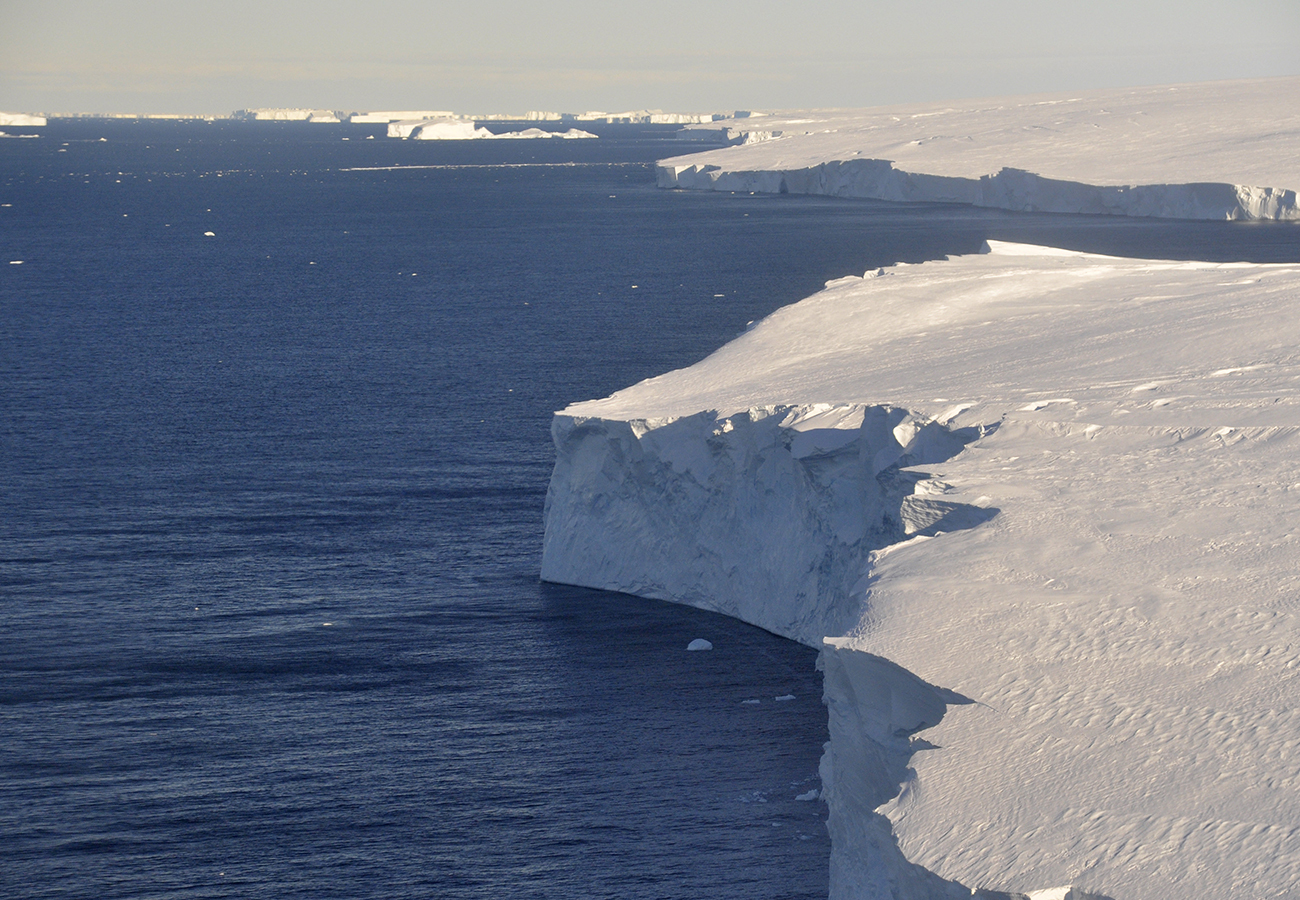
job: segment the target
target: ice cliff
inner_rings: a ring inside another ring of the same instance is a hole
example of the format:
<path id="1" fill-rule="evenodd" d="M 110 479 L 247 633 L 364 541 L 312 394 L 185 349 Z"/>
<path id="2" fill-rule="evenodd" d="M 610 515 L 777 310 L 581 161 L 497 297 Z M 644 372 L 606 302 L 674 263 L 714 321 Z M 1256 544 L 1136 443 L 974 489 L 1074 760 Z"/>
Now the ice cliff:
<path id="1" fill-rule="evenodd" d="M 779 311 L 699 364 L 558 412 L 552 427 L 558 457 L 547 500 L 542 577 L 713 608 L 821 649 L 830 731 L 821 770 L 831 838 L 833 898 L 1053 897 L 1176 900 L 1300 896 L 1300 573 L 1295 523 L 1300 520 L 1300 266 L 1125 260 L 996 243 L 989 253 L 839 279 L 815 296 Z"/>
<path id="2" fill-rule="evenodd" d="M 805 111 L 764 116 L 756 130 L 748 119 L 726 120 L 697 128 L 723 130 L 738 146 L 661 161 L 657 171 L 659 186 L 734 191 L 803 193 L 909 202 L 953 202 L 1011 210 L 1151 216 L 1196 219 L 1300 219 L 1296 193 L 1300 186 L 1300 77 L 1256 80 L 845 111 Z"/>
<path id="3" fill-rule="evenodd" d="M 723 613 L 816 647 L 827 634 L 840 634 L 856 623 L 870 553 L 914 534 L 932 533 L 941 526 L 982 521 L 991 511 L 916 496 L 916 479 L 901 470 L 908 466 L 943 462 L 979 433 L 978 429 L 954 430 L 889 406 L 815 405 L 755 407 L 724 417 L 710 410 L 667 420 L 613 420 L 557 414 L 551 431 L 559 452 L 549 498 L 542 578 L 684 602 Z M 761 488 L 739 494 L 735 487 L 748 482 Z"/>

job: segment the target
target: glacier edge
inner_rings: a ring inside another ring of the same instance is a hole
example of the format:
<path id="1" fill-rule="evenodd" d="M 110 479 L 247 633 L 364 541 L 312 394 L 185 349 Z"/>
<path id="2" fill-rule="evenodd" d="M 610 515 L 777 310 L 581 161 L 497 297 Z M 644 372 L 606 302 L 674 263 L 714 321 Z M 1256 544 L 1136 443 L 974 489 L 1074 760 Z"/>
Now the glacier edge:
<path id="1" fill-rule="evenodd" d="M 556 414 L 551 428 L 558 458 L 546 499 L 542 580 L 621 591 L 688 604 L 726 614 L 811 647 L 820 647 L 823 636 L 842 634 L 860 621 L 868 587 L 872 552 L 910 538 L 977 524 L 997 511 L 944 502 L 915 489 L 926 478 L 907 467 L 943 462 L 986 431 L 979 428 L 951 430 L 931 419 L 891 405 L 804 405 L 754 407 L 725 416 L 713 410 L 664 420 L 621 420 Z"/>
<path id="2" fill-rule="evenodd" d="M 1300 131 L 1300 111 L 1295 104 L 1300 78 L 1287 77 L 907 104 L 860 109 L 767 111 L 757 132 L 751 119 L 735 119 L 687 127 L 725 131 L 731 146 L 660 161 L 659 186 L 732 191 L 809 194 L 905 202 L 949 202 L 1005 210 L 1201 219 L 1300 221 L 1300 172 L 1294 142 Z"/>
<path id="3" fill-rule="evenodd" d="M 1206 220 L 1300 220 L 1300 207 L 1295 190 L 1214 182 L 1106 186 L 1045 177 L 1023 169 L 1004 167 L 995 174 L 975 178 L 929 174 L 897 168 L 891 159 L 856 159 L 827 161 L 803 168 L 749 170 L 724 168 L 715 164 L 662 162 L 655 167 L 658 187 L 738 192 L 803 194 L 916 203 L 929 202 L 961 204 L 1014 211 L 1132 216 Z"/>
<path id="4" fill-rule="evenodd" d="M 939 723 L 949 706 L 973 701 L 924 680 L 883 657 L 855 649 L 832 637 L 860 623 L 868 606 L 874 554 L 890 546 L 980 524 L 999 510 L 935 499 L 944 488 L 911 467 L 943 462 L 996 427 L 955 428 L 905 409 L 883 404 L 759 406 L 727 415 L 712 410 L 675 418 L 623 420 L 556 414 L 551 428 L 558 458 L 546 499 L 542 579 L 679 602 L 726 614 L 819 649 L 830 732 L 820 768 L 832 842 L 831 898 L 1018 900 L 1032 895 L 970 889 L 906 860 L 880 807 L 897 797 L 915 776 L 908 760 L 931 745 L 912 736 Z M 1060 894 L 1081 900 L 1091 896 L 1076 892 Z"/>
<path id="5" fill-rule="evenodd" d="M 962 885 L 1011 891 L 1071 884 L 1022 896 L 1054 900 L 1100 891 L 1122 900 L 1291 896 L 1300 884 L 1300 772 L 1293 751 L 1300 733 L 1300 581 L 1294 524 L 1300 516 L 1300 314 L 1300 265 L 1122 259 L 990 241 L 987 252 L 835 279 L 820 293 L 776 312 L 697 364 L 567 408 L 554 419 L 557 459 L 548 501 L 544 577 L 696 603 L 820 647 L 831 740 L 822 764 L 836 898 L 973 896 Z M 803 611 L 789 612 L 776 593 L 803 590 Z M 956 709 L 946 687 L 979 701 Z"/>

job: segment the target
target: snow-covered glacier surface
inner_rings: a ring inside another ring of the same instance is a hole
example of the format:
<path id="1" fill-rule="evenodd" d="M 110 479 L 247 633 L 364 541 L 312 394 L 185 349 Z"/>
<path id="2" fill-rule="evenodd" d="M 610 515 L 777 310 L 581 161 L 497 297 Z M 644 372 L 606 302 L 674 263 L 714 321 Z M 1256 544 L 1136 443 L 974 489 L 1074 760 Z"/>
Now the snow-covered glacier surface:
<path id="1" fill-rule="evenodd" d="M 1300 267 L 1117 259 L 997 243 L 989 253 L 839 278 L 819 294 L 777 312 L 702 362 L 555 415 L 557 463 L 548 496 L 543 578 L 679 601 L 724 612 L 821 649 L 831 736 L 821 766 L 831 839 L 834 898 L 1016 896 L 1173 900 L 1300 896 L 1300 474 Z"/>
<path id="2" fill-rule="evenodd" d="M 735 191 L 806 193 L 912 202 L 956 202 L 1002 209 L 1203 219 L 1300 219 L 1296 193 L 1300 188 L 1300 78 L 1288 78 L 1212 83 L 852 110 L 786 112 L 758 118 L 727 120 L 696 127 L 720 129 L 744 144 L 662 161 L 657 171 L 660 186 Z"/>

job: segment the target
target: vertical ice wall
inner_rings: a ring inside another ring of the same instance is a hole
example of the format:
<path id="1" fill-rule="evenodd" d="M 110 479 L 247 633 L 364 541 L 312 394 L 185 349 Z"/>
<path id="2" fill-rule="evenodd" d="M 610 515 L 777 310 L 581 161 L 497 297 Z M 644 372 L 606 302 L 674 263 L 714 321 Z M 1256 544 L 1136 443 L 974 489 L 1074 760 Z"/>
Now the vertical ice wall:
<path id="1" fill-rule="evenodd" d="M 982 520 L 990 511 L 953 505 L 916 492 L 921 477 L 902 471 L 906 466 L 940 461 L 954 455 L 975 431 L 952 432 L 935 422 L 893 407 L 807 405 L 754 408 L 725 417 L 711 411 L 665 421 L 624 421 L 556 415 L 552 430 L 558 458 L 548 492 L 542 579 L 672 600 L 727 614 L 816 648 L 824 635 L 840 634 L 860 620 L 873 551 L 909 537 Z"/>
<path id="2" fill-rule="evenodd" d="M 809 405 L 754 408 L 728 416 L 708 412 L 662 421 L 583 418 L 559 414 L 552 425 L 558 460 L 547 496 L 542 578 L 681 602 L 727 614 L 821 649 L 831 735 L 821 770 L 833 844 L 832 897 L 913 899 L 971 896 L 971 891 L 906 862 L 879 807 L 897 795 L 908 780 L 911 754 L 928 746 L 912 735 L 939 722 L 948 704 L 969 702 L 879 657 L 822 640 L 860 622 L 868 600 L 873 552 L 903 540 L 979 524 L 997 511 L 943 501 L 923 476 L 905 467 L 943 461 L 981 433 L 978 429 L 950 430 L 939 423 L 894 407 Z"/>
<path id="3" fill-rule="evenodd" d="M 993 174 L 976 177 L 953 177 L 906 170 L 885 159 L 858 159 L 827 161 L 806 167 L 756 170 L 674 160 L 657 166 L 657 182 L 660 187 L 740 192 L 807 194 L 901 202 L 943 202 L 1017 211 L 1115 215 L 1206 220 L 1300 220 L 1300 205 L 1294 190 L 1214 182 L 1131 185 L 1096 185 L 1078 181 L 1051 178 L 1008 166 Z"/>

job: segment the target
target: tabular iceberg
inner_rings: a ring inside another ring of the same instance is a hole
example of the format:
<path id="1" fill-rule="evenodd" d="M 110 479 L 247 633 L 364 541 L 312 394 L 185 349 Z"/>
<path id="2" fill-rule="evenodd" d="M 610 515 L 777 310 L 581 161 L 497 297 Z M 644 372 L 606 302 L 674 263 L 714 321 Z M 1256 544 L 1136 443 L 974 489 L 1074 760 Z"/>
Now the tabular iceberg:
<path id="1" fill-rule="evenodd" d="M 995 243 L 988 253 L 838 279 L 817 295 L 777 312 L 702 362 L 556 414 L 557 463 L 547 499 L 543 578 L 674 600 L 721 611 L 821 649 L 831 736 L 821 766 L 832 840 L 833 898 L 1015 896 L 1176 900 L 1300 896 L 1300 564 L 1300 393 L 1300 266 L 1127 260 Z"/>
<path id="2" fill-rule="evenodd" d="M 0 112 L 0 126 L 19 127 L 45 126 L 48 123 L 46 117 L 42 116 L 23 113 Z"/>
<path id="3" fill-rule="evenodd" d="M 387 137 L 420 140 L 469 140 L 492 139 L 589 139 L 598 138 L 595 134 L 574 128 L 561 132 L 548 131 L 536 128 L 528 128 L 521 131 L 494 133 L 486 128 L 476 125 L 473 120 L 456 118 L 441 117 L 432 119 L 393 120 L 388 123 Z"/>

